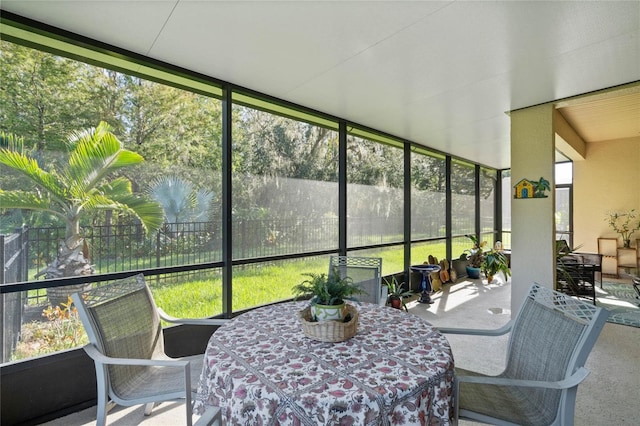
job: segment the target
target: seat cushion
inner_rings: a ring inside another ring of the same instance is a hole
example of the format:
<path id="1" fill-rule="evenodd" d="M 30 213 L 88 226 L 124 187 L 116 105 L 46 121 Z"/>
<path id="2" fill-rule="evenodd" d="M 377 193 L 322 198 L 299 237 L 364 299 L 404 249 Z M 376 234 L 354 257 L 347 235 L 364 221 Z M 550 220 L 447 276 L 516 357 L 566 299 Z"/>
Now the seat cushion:
<path id="1" fill-rule="evenodd" d="M 550 425 L 556 417 L 556 410 L 537 403 L 537 398 L 531 398 L 531 389 L 524 390 L 518 387 L 498 386 L 492 386 L 480 384 L 460 383 L 460 410 L 467 410 L 521 425 Z M 463 376 L 486 376 L 477 372 L 456 368 L 456 375 Z M 540 389 L 535 392 L 545 392 Z"/>
<path id="2" fill-rule="evenodd" d="M 148 397 L 154 397 L 166 394 L 175 393 L 184 393 L 184 380 L 183 370 L 179 368 L 149 367 L 135 367 L 136 373 L 125 382 L 121 382 L 117 389 L 113 389 L 114 393 L 123 400 L 138 399 Z M 190 370 L 191 390 L 195 393 L 202 370 L 203 354 L 182 358 L 177 358 L 174 360 L 186 360 L 190 361 Z M 177 398 L 179 396 L 167 396 L 166 400 Z"/>

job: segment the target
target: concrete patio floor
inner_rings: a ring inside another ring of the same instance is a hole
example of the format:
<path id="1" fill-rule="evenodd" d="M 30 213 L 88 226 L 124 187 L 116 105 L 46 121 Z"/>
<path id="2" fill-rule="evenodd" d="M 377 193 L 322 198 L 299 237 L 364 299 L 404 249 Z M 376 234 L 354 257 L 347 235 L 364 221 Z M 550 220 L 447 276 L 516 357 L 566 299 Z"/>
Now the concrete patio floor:
<path id="1" fill-rule="evenodd" d="M 636 403 L 640 382 L 640 369 L 638 365 L 638 351 L 640 347 L 640 329 L 607 323 L 585 365 L 591 373 L 578 389 L 575 414 L 575 426 L 636 425 L 638 420 Z M 408 300 L 409 313 L 424 318 L 436 326 L 472 328 L 498 328 L 510 319 L 510 304 L 511 284 L 496 280 L 494 284 L 487 285 L 478 280 L 460 280 L 455 284 L 444 285 L 444 290 L 433 295 L 434 304 L 418 304 L 416 296 Z M 457 366 L 493 374 L 498 373 L 504 366 L 504 355 L 508 336 L 488 337 L 448 335 Z M 185 424 L 185 408 L 181 402 L 162 403 L 155 408 L 152 417 L 143 416 L 143 407 L 115 407 L 108 415 L 108 425 L 115 426 L 150 425 L 169 426 Z M 75 426 L 95 424 L 96 409 L 94 407 L 43 424 L 49 426 Z M 460 421 L 461 426 L 479 424 L 474 422 Z"/>

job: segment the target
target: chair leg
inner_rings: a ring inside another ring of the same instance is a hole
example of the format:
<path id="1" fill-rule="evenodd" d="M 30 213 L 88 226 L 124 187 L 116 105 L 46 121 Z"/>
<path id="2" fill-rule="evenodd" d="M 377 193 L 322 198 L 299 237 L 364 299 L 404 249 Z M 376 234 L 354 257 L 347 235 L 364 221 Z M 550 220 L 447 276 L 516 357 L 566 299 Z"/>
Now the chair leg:
<path id="1" fill-rule="evenodd" d="M 213 407 L 209 407 L 195 423 L 195 426 L 216 426 L 221 424 L 221 413 L 219 408 Z"/>
<path id="2" fill-rule="evenodd" d="M 152 411 L 155 406 L 155 402 L 150 402 L 145 405 L 144 414 L 146 416 L 150 416 L 152 413 Z"/>
<path id="3" fill-rule="evenodd" d="M 186 405 L 185 403 L 186 409 L 186 426 L 192 426 L 193 424 L 193 418 L 192 408 L 191 404 L 187 403 Z"/>
<path id="4" fill-rule="evenodd" d="M 97 399 L 96 426 L 105 426 L 107 413 L 112 409 L 115 404 L 110 401 L 108 396 L 107 385 L 104 373 L 104 369 L 101 365 L 97 364 L 96 365 Z"/>
<path id="5" fill-rule="evenodd" d="M 106 394 L 101 394 L 101 392 L 98 392 L 97 408 L 96 421 L 96 426 L 106 426 L 106 419 L 107 413 L 111 407 L 107 407 L 108 403 Z"/>
<path id="6" fill-rule="evenodd" d="M 459 400 L 460 384 L 456 377 L 454 377 L 453 389 L 453 393 L 451 397 L 451 400 L 454 405 L 454 409 L 453 416 L 451 424 L 454 426 L 459 426 Z"/>

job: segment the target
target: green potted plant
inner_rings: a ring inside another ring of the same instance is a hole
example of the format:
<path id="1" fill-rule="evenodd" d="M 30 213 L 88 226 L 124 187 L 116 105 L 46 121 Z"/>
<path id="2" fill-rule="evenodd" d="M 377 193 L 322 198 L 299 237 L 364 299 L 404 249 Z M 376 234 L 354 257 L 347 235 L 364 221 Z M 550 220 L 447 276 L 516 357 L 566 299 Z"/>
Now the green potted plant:
<path id="1" fill-rule="evenodd" d="M 468 262 L 466 269 L 468 278 L 480 279 L 480 273 L 484 258 L 483 248 L 486 244 L 486 241 L 480 242 L 476 236 L 469 234 L 465 236 L 470 239 L 473 244 L 472 248 L 466 250 L 461 254 L 460 259 Z"/>
<path id="2" fill-rule="evenodd" d="M 612 229 L 621 236 L 624 248 L 629 248 L 632 234 L 639 230 L 640 230 L 640 220 L 636 223 L 632 222 L 639 216 L 635 209 L 624 212 L 607 212 L 607 222 Z"/>
<path id="3" fill-rule="evenodd" d="M 319 274 L 313 273 L 303 274 L 309 277 L 309 278 L 294 286 L 293 291 L 296 299 L 303 298 L 309 298 L 312 318 L 316 321 L 335 320 L 342 320 L 344 316 L 346 300 L 357 301 L 356 295 L 365 293 L 363 289 L 358 285 L 349 277 L 340 278 L 339 272 L 335 271 L 328 275 L 323 273 Z"/>
<path id="4" fill-rule="evenodd" d="M 506 280 L 511 274 L 507 257 L 500 251 L 493 249 L 484 253 L 481 268 L 487 279 L 487 283 L 491 283 L 498 272 L 502 272 L 502 273 Z"/>
<path id="5" fill-rule="evenodd" d="M 386 277 L 384 280 L 384 283 L 387 287 L 388 291 L 388 295 L 387 300 L 393 308 L 399 309 L 403 309 L 408 312 L 408 309 L 404 301 L 404 297 L 412 295 L 411 291 L 405 291 L 403 285 L 405 283 L 398 283 L 398 282 L 394 275 L 389 281 Z"/>

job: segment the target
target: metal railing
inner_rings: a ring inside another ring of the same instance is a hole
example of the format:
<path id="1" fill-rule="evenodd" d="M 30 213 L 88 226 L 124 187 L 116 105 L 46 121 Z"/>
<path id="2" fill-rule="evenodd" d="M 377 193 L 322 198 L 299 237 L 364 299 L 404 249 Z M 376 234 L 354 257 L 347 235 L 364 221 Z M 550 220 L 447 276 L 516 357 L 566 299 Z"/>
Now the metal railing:
<path id="1" fill-rule="evenodd" d="M 27 243 L 26 232 L 26 228 L 19 228 L 12 234 L 8 236 L 0 235 L 0 258 L 4 267 L 0 271 L 0 285 L 7 283 L 19 282 L 25 280 L 27 276 L 26 249 Z M 0 354 L 1 362 L 5 362 L 9 360 L 19 338 L 22 323 L 24 292 L 16 292 L 14 293 L 0 294 L 0 314 L 2 322 L 2 327 L 0 327 Z"/>
<path id="2" fill-rule="evenodd" d="M 90 260 L 97 274 L 222 261 L 221 223 L 212 221 L 205 222 L 165 223 L 160 230 L 150 236 L 145 236 L 141 225 L 130 223 L 88 226 L 83 228 L 83 236 L 89 247 Z M 233 259 L 256 259 L 310 252 L 337 249 L 339 227 L 338 218 L 320 218 L 235 220 L 232 227 L 233 249 Z M 65 227 L 35 227 L 20 231 L 26 246 L 21 261 L 27 271 L 21 280 L 32 280 L 54 260 L 60 243 L 65 237 Z M 402 223 L 394 218 L 363 218 L 349 218 L 349 240 L 351 246 L 366 246 L 403 241 Z M 46 290 L 29 290 L 28 304 L 46 304 Z"/>

